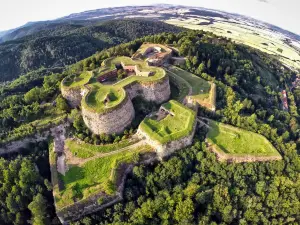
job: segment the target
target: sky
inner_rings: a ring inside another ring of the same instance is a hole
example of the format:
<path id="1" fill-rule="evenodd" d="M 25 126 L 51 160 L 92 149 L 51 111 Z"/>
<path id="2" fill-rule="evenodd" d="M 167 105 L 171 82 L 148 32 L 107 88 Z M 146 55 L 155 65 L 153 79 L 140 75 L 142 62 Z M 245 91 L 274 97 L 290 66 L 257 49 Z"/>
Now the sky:
<path id="1" fill-rule="evenodd" d="M 50 20 L 69 15 L 70 14 L 90 10 L 109 7 L 135 5 L 147 5 L 161 3 L 175 4 L 191 6 L 196 6 L 221 10 L 248 16 L 267 22 L 298 34 L 300 35 L 300 0 L 183 0 L 170 0 L 166 1 L 158 0 L 115 0 L 111 1 L 95 0 L 14 0 L 7 0 L 1 4 L 0 11 L 0 31 L 11 29 L 22 25 L 30 21 Z"/>

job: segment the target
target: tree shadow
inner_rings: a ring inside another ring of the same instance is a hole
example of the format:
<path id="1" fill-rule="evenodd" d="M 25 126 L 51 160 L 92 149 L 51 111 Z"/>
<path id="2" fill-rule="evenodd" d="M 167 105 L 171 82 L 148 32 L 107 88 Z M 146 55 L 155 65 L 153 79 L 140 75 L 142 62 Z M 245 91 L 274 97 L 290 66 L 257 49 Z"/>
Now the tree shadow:
<path id="1" fill-rule="evenodd" d="M 230 154 L 230 153 L 223 145 L 219 144 L 216 143 L 218 143 L 216 139 L 217 136 L 222 134 L 221 133 L 221 132 L 217 122 L 210 122 L 209 126 L 212 128 L 209 128 L 214 130 L 213 132 L 213 136 L 210 137 L 210 139 L 211 139 L 213 143 L 215 143 L 216 146 L 225 153 Z"/>
<path id="2" fill-rule="evenodd" d="M 84 179 L 85 175 L 84 169 L 75 164 L 76 165 L 71 165 L 73 164 L 67 166 L 69 166 L 69 169 L 63 177 L 64 184 L 67 186 L 67 185 L 80 180 L 83 179 Z"/>

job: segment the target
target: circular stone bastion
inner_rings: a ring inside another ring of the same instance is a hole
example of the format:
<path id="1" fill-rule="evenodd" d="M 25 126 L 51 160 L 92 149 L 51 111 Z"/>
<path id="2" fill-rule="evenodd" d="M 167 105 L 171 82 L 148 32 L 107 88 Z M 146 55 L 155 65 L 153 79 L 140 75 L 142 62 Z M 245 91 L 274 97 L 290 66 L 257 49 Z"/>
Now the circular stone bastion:
<path id="1" fill-rule="evenodd" d="M 134 108 L 132 102 L 128 96 L 126 95 L 125 99 L 122 102 L 112 109 L 107 111 L 101 112 L 94 111 L 89 109 L 82 105 L 82 113 L 83 119 L 88 128 L 95 134 L 103 134 L 101 133 L 110 134 L 118 134 L 123 132 L 132 122 L 135 116 Z"/>

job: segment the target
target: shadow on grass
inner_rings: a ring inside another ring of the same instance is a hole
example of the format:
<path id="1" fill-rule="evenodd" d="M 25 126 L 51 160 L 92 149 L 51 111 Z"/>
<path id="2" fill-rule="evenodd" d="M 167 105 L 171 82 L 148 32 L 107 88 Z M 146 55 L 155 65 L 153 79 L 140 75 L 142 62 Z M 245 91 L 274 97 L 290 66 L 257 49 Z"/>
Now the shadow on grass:
<path id="1" fill-rule="evenodd" d="M 70 169 L 66 172 L 65 176 L 62 176 L 62 178 L 64 182 L 65 186 L 66 186 L 71 183 L 78 181 L 84 178 L 85 176 L 85 174 L 84 169 L 76 165 L 69 165 Z"/>
<path id="2" fill-rule="evenodd" d="M 217 142 L 216 137 L 219 135 L 221 135 L 220 129 L 217 123 L 213 122 L 212 122 L 209 124 L 213 130 L 208 138 L 212 140 L 212 141 L 219 149 L 225 153 L 230 154 L 230 152 L 222 145 Z M 212 134 L 214 135 L 211 135 Z"/>

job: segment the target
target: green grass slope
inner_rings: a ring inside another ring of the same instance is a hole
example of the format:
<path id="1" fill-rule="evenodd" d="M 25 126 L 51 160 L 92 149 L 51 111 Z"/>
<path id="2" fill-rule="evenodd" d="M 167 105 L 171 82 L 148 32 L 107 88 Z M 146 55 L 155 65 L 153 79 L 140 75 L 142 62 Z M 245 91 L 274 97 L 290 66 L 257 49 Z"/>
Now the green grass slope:
<path id="1" fill-rule="evenodd" d="M 116 192 L 117 178 L 118 174 L 114 171 L 123 163 L 131 163 L 137 161 L 139 158 L 138 154 L 144 152 L 150 151 L 152 149 L 150 147 L 145 145 L 136 149 L 132 149 L 122 152 L 90 160 L 85 163 L 81 166 L 75 165 L 69 165 L 70 169 L 66 172 L 65 176 L 59 175 L 58 179 L 59 179 L 64 188 L 55 192 L 56 206 L 58 210 L 62 209 L 64 207 L 74 204 L 74 203 L 85 199 L 95 194 L 103 192 L 107 195 L 114 195 Z"/>
<path id="2" fill-rule="evenodd" d="M 259 134 L 258 134 L 238 128 L 228 125 L 210 120 L 209 125 L 211 127 L 207 135 L 207 140 L 217 147 L 217 150 L 223 151 L 225 153 L 234 156 L 246 156 L 250 155 L 255 156 L 281 156 L 278 152 L 266 138 Z"/>
<path id="3" fill-rule="evenodd" d="M 172 113 L 173 115 L 168 114 L 166 117 L 159 121 L 155 119 L 148 117 L 144 119 L 140 125 L 139 129 L 143 131 L 153 139 L 163 144 L 164 144 L 170 141 L 179 139 L 188 135 L 192 132 L 194 124 L 196 117 L 196 112 L 177 102 L 177 101 L 172 100 L 167 103 L 163 104 L 163 107 Z"/>

